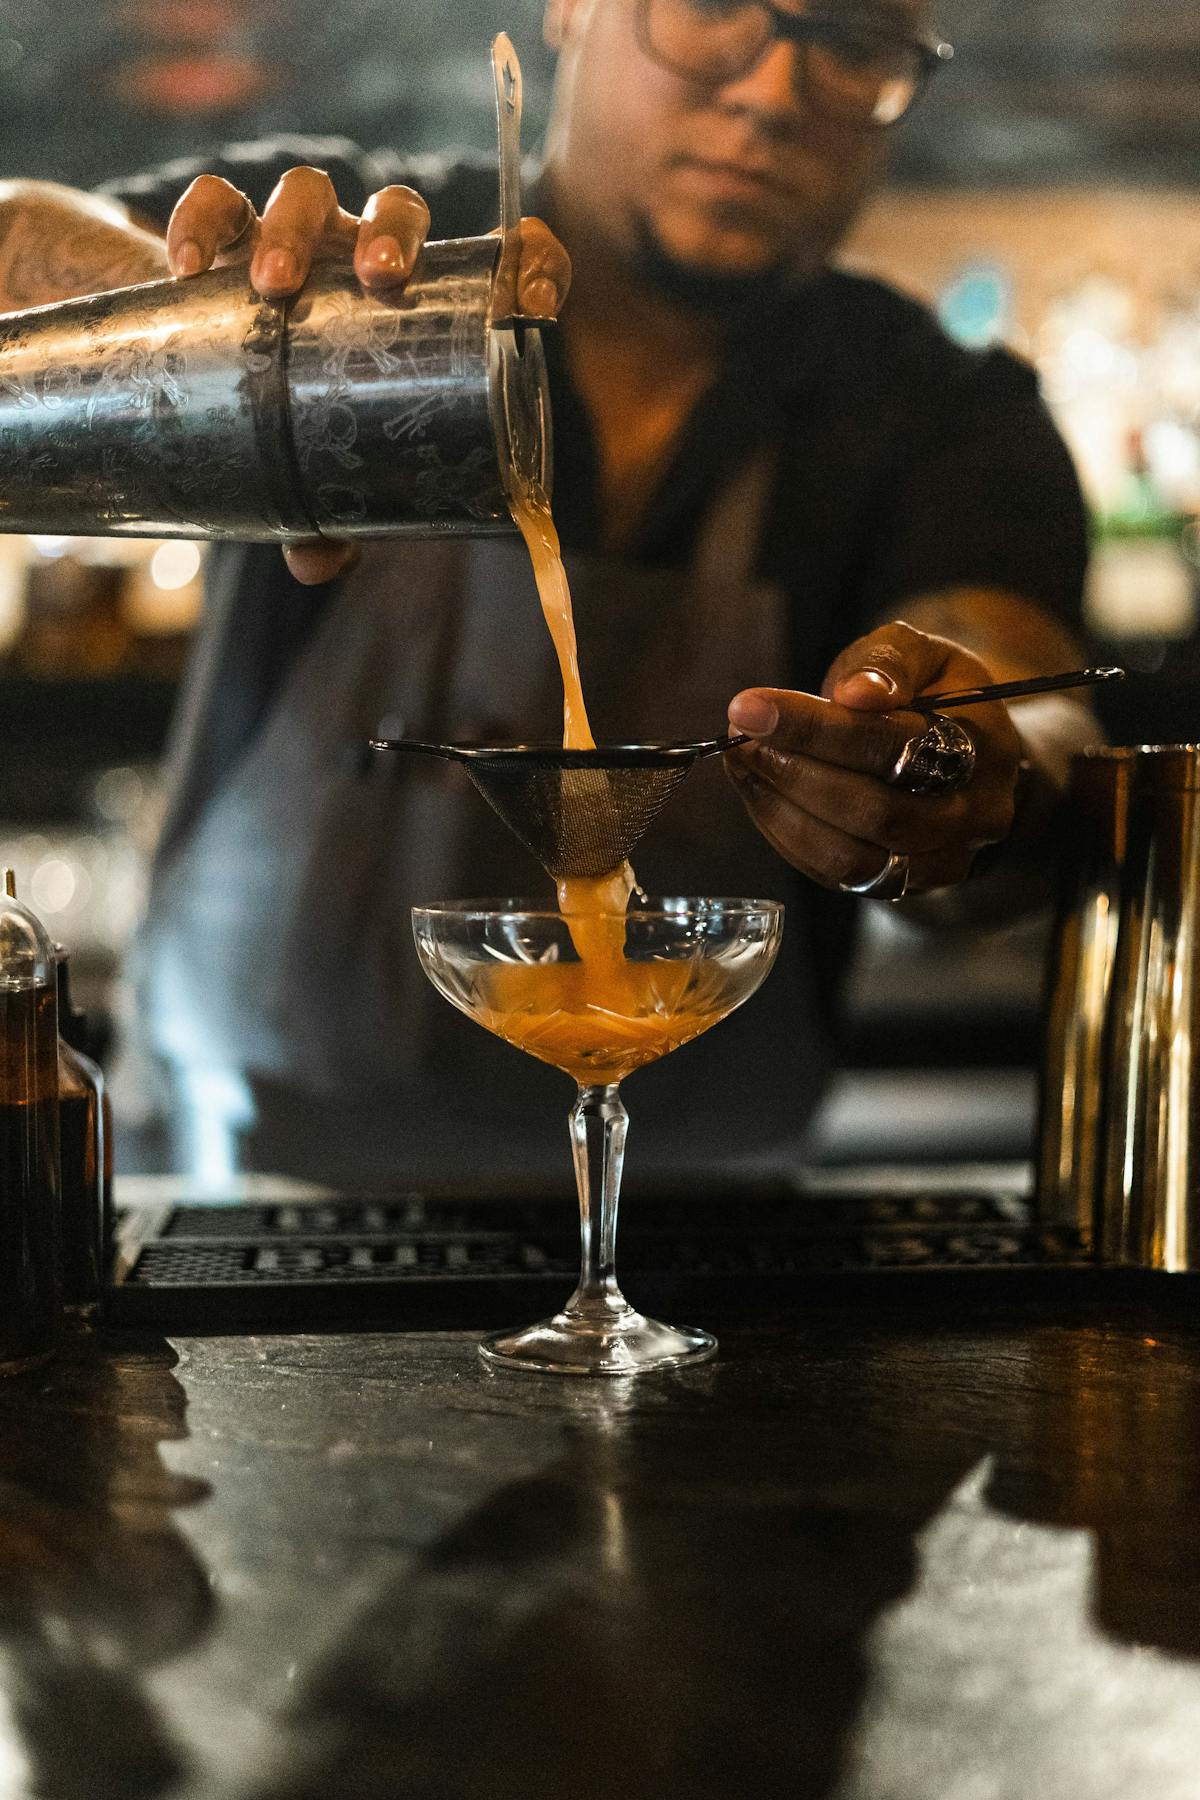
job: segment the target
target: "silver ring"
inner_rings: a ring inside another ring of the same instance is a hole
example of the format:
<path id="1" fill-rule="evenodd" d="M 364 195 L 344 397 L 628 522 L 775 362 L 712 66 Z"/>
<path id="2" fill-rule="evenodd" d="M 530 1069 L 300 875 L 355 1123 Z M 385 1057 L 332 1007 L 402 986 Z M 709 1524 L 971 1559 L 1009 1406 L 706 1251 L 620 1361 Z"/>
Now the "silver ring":
<path id="1" fill-rule="evenodd" d="M 945 793 L 959 789 L 968 784 L 974 774 L 977 758 L 976 747 L 968 732 L 954 720 L 942 714 L 933 712 L 924 730 L 908 739 L 886 778 L 887 782 L 915 794 Z"/>
<path id="2" fill-rule="evenodd" d="M 902 853 L 890 853 L 883 867 L 873 878 L 861 883 L 839 882 L 840 891 L 852 894 L 894 900 L 902 899 L 907 891 L 910 872 L 910 857 Z"/>
<path id="3" fill-rule="evenodd" d="M 245 211 L 244 220 L 236 235 L 219 249 L 218 255 L 225 256 L 242 247 L 259 218 L 252 199 L 242 191 L 238 190 L 240 196 L 244 203 Z"/>

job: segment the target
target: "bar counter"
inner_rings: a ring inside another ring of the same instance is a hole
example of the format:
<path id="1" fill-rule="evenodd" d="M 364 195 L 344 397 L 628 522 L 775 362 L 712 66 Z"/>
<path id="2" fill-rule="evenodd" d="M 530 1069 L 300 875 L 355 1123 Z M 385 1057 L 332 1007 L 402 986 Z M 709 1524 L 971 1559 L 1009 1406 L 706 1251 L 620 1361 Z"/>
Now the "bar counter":
<path id="1" fill-rule="evenodd" d="M 1008 1270 L 797 1277 L 792 1294 L 747 1306 L 696 1296 L 695 1319 L 720 1333 L 720 1359 L 691 1371 L 604 1383 L 485 1372 L 470 1331 L 162 1335 L 148 1330 L 75 1331 L 55 1365 L 1 1384 L 3 1792 L 98 1800 L 164 1795 L 174 1800 L 562 1800 L 825 1795 L 841 1800 L 1184 1800 L 1200 1780 L 1200 1330 L 1192 1284 L 1119 1281 L 1103 1271 Z"/>

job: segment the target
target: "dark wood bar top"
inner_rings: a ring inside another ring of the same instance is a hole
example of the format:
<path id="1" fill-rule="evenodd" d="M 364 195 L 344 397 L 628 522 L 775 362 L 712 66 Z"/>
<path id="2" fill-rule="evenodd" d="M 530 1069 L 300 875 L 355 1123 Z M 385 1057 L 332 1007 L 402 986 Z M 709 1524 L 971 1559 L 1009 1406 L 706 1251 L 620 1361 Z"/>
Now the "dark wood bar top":
<path id="1" fill-rule="evenodd" d="M 0 1758 L 8 1792 L 103 1800 L 162 1795 L 193 1800 L 426 1800 L 831 1796 L 838 1800 L 1173 1800 L 1200 1794 L 1200 1324 L 1185 1288 L 1030 1281 L 1013 1273 L 804 1283 L 793 1303 L 705 1311 L 723 1344 L 719 1361 L 692 1371 L 607 1384 L 484 1372 L 465 1332 L 163 1337 L 145 1331 L 74 1336 L 55 1366 L 0 1384 Z"/>

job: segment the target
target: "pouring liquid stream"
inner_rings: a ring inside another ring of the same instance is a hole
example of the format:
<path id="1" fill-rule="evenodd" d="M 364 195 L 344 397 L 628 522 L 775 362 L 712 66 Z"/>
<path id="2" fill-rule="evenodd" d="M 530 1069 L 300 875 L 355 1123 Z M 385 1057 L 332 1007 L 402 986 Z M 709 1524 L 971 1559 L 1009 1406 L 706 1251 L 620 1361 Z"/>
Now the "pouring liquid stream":
<path id="1" fill-rule="evenodd" d="M 729 969 L 698 959 L 636 961 L 625 957 L 625 915 L 637 882 L 629 861 L 597 878 L 569 878 L 558 882 L 558 901 L 579 961 L 527 965 L 499 964 L 491 971 L 478 1017 L 493 1033 L 588 1084 L 609 1084 L 700 1034 L 731 1011 L 742 996 Z M 510 496 L 511 512 L 529 552 L 543 612 L 559 663 L 564 692 L 564 749 L 591 749 L 596 747 L 583 696 L 570 592 L 548 500 L 539 486 L 529 483 Z M 587 805 L 587 782 L 606 783 L 605 770 L 576 772 L 575 803 Z"/>
<path id="2" fill-rule="evenodd" d="M 596 878 L 568 878 L 558 882 L 558 901 L 578 960 L 496 965 L 480 995 L 479 1021 L 506 1039 L 588 1083 L 617 1081 L 629 1069 L 651 1060 L 715 1022 L 736 1000 L 696 1013 L 693 1005 L 702 959 L 640 961 L 626 955 L 626 911 L 637 881 L 628 861 Z M 555 649 L 564 686 L 563 749 L 588 750 L 596 748 L 582 691 L 570 592 L 546 492 L 514 459 L 510 465 L 509 507 L 530 556 L 543 612 Z M 522 98 L 520 67 L 510 41 L 502 33 L 493 44 L 501 182 L 501 241 L 506 249 L 517 237 L 521 215 L 519 142 Z M 564 773 L 559 804 L 584 808 L 608 799 L 608 774 L 603 768 Z"/>
<path id="3" fill-rule="evenodd" d="M 563 686 L 563 749 L 592 749 L 596 747 L 583 694 L 571 597 L 559 540 L 546 494 L 536 483 L 519 489 L 511 501 L 511 511 L 529 552 L 542 609 L 557 657 Z M 605 912 L 623 914 L 637 881 L 627 860 L 619 868 L 597 878 L 567 878 L 557 884 L 560 909 L 582 927 L 600 922 L 586 917 Z M 607 778 L 603 770 L 577 772 L 577 779 L 591 775 L 601 785 Z M 589 947 L 601 948 L 590 930 L 587 934 Z M 582 956 L 584 950 L 572 924 L 572 935 Z"/>

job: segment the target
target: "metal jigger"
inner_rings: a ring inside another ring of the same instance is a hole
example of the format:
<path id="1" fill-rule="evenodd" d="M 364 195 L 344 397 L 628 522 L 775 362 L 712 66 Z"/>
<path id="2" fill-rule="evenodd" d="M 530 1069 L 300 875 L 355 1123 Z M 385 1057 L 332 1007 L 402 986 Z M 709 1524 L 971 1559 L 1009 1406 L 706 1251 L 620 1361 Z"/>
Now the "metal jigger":
<path id="1" fill-rule="evenodd" d="M 1073 760 L 1070 793 L 1070 884 L 1058 910 L 1050 958 L 1042 1061 L 1037 1182 L 1037 1211 L 1042 1224 L 1076 1229 L 1087 1246 L 1095 1247 L 1105 1146 L 1102 1120 L 1104 1068 L 1120 913 L 1122 869 L 1127 849 L 1130 793 L 1137 751 L 1108 748 L 1080 755 Z"/>
<path id="2" fill-rule="evenodd" d="M 251 288 L 245 267 L 146 284 L 0 317 L 0 531 L 54 535 L 120 535 L 261 541 L 511 532 L 507 493 L 514 476 L 550 489 L 549 394 L 540 336 L 513 312 L 512 284 L 496 278 L 519 258 L 511 227 L 500 235 L 427 244 L 410 281 L 395 298 L 364 292 L 347 262 L 319 263 L 294 301 L 265 301 Z M 509 94 L 520 91 L 515 55 L 504 39 Z M 502 143 L 520 126 L 510 102 L 501 115 Z"/>
<path id="3" fill-rule="evenodd" d="M 1109 1006 L 1102 1112 L 1104 1143 L 1100 1196 L 1100 1251 L 1105 1260 L 1169 1271 L 1200 1269 L 1200 1163 L 1197 1156 L 1197 1130 L 1200 1125 L 1200 1076 L 1195 1057 L 1200 1011 L 1200 746 L 1142 747 L 1135 752 L 1121 879 L 1121 903 Z"/>
<path id="4" fill-rule="evenodd" d="M 1117 747 L 1090 752 L 1075 761 L 1072 790 L 1079 833 L 1072 860 L 1076 885 L 1058 921 L 1052 964 L 1040 1140 L 1038 1199 L 1042 1221 L 1093 1230 L 1097 1255 L 1102 1262 L 1166 1271 L 1200 1270 L 1200 1075 L 1195 1058 L 1200 1029 L 1200 745 Z"/>

